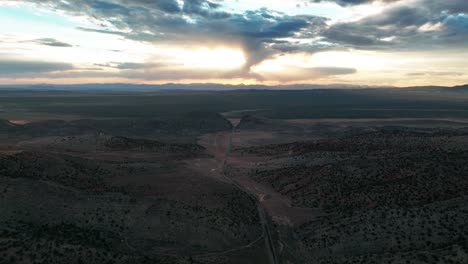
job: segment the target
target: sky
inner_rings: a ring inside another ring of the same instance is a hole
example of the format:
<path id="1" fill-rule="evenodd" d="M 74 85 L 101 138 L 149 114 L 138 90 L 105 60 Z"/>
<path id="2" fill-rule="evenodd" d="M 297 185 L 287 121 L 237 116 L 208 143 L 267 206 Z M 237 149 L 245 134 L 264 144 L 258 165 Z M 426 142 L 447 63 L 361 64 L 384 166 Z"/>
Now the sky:
<path id="1" fill-rule="evenodd" d="M 78 83 L 207 83 L 276 85 L 281 84 L 336 84 L 394 86 L 442 85 L 449 86 L 468 83 L 468 1 L 462 0 L 160 0 L 0 0 L 0 84 L 41 83 L 73 84 Z"/>

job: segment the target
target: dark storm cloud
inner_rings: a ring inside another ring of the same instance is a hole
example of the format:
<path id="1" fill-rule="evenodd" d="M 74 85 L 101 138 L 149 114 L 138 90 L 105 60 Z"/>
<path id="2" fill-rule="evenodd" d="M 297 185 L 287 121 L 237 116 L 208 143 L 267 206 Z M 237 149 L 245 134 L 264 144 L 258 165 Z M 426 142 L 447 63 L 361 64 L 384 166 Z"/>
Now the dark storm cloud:
<path id="1" fill-rule="evenodd" d="M 184 3 L 183 8 L 183 12 L 190 14 L 195 14 L 200 15 L 205 17 L 209 17 L 218 19 L 225 18 L 229 16 L 229 13 L 220 11 L 212 11 L 216 9 L 217 9 L 221 6 L 220 4 L 204 0 L 185 0 Z"/>
<path id="2" fill-rule="evenodd" d="M 160 9 L 167 12 L 172 13 L 180 12 L 182 10 L 177 2 L 178 1 L 172 0 L 159 0 L 161 1 L 157 1 L 156 4 L 159 8 Z"/>
<path id="3" fill-rule="evenodd" d="M 77 0 L 71 1 L 49 0 L 36 1 L 28 0 L 16 0 L 23 1 L 33 2 L 44 6 L 48 6 L 54 9 L 63 10 L 75 13 L 84 13 L 93 17 L 98 18 L 105 16 L 117 19 L 120 18 L 122 19 L 132 15 L 142 15 L 159 14 L 161 15 L 182 13 L 192 15 L 197 15 L 215 18 L 223 18 L 229 14 L 218 10 L 221 5 L 215 2 L 206 0 L 187 0 L 183 1 L 183 5 L 179 5 L 178 1 L 174 0 L 116 0 L 112 1 L 106 0 Z"/>
<path id="4" fill-rule="evenodd" d="M 248 73 L 251 67 L 276 54 L 282 50 L 271 47 L 281 38 L 298 39 L 303 39 L 308 37 L 308 35 L 312 35 L 321 28 L 326 26 L 326 18 L 311 16 L 289 16 L 281 14 L 276 14 L 265 9 L 254 11 L 249 11 L 244 14 L 233 14 L 222 23 L 213 24 L 208 22 L 203 27 L 209 29 L 205 35 L 217 38 L 230 39 L 231 42 L 239 42 L 243 49 L 246 56 L 246 63 L 243 69 L 244 73 Z M 291 46 L 294 45 L 297 51 L 304 45 L 302 44 L 293 44 L 289 42 Z M 214 35 L 210 32 L 220 32 Z M 291 48 L 290 52 L 294 51 Z"/>
<path id="5" fill-rule="evenodd" d="M 177 1 L 173 0 L 79 0 L 71 1 L 49 0 L 38 1 L 24 0 L 53 9 L 60 10 L 76 15 L 86 16 L 94 20 L 99 28 L 79 28 L 88 31 L 119 35 L 133 40 L 169 44 L 196 45 L 222 45 L 242 48 L 246 56 L 246 63 L 242 69 L 226 73 L 226 77 L 243 77 L 262 78 L 251 73 L 252 67 L 273 56 L 284 53 L 303 52 L 313 53 L 325 50 L 353 48 L 361 49 L 416 50 L 432 48 L 465 48 L 468 40 L 468 1 L 462 0 L 439 1 L 435 0 L 398 1 L 394 0 L 309 0 L 304 2 L 335 2 L 346 8 L 351 5 L 379 2 L 386 4 L 382 12 L 365 17 L 357 21 L 333 24 L 329 24 L 328 18 L 306 15 L 289 15 L 266 8 L 241 12 L 226 12 L 223 7 L 224 1 L 194 0 Z"/>
<path id="6" fill-rule="evenodd" d="M 336 24 L 326 29 L 321 33 L 328 41 L 346 46 L 355 48 L 374 49 L 419 49 L 442 48 L 461 48 L 466 47 L 466 41 L 468 41 L 468 16 L 462 12 L 468 11 L 468 1 L 462 0 L 441 1 L 425 0 L 421 0 L 407 4 L 403 1 L 385 8 L 383 12 L 375 15 L 365 17 L 360 20 L 352 22 Z"/>
<path id="7" fill-rule="evenodd" d="M 69 70 L 73 69 L 73 65 L 66 63 L 49 62 L 35 61 L 29 61 L 7 60 L 0 60 L 0 76 L 5 77 L 14 77 L 18 75 L 24 76 L 30 74 L 45 73 L 57 71 L 62 71 Z"/>
<path id="8" fill-rule="evenodd" d="M 341 23 L 333 25 L 322 32 L 322 35 L 327 38 L 330 42 L 351 46 L 357 48 L 390 48 L 398 44 L 383 40 L 383 39 L 396 36 L 403 38 L 408 36 L 413 37 L 417 32 L 418 28 L 429 21 L 426 11 L 409 6 L 397 6 L 385 10 L 385 12 L 366 17 L 358 21 L 347 23 Z"/>
<path id="9" fill-rule="evenodd" d="M 449 13 L 459 13 L 468 12 L 468 1 L 464 0 L 443 0 L 445 1 L 439 0 L 427 0 L 423 3 L 427 6 L 428 9 L 433 10 L 446 11 Z"/>
<path id="10" fill-rule="evenodd" d="M 73 45 L 63 42 L 57 40 L 53 38 L 40 38 L 42 39 L 37 39 L 30 42 L 33 42 L 42 45 L 44 45 L 54 47 L 73 47 Z"/>
<path id="11" fill-rule="evenodd" d="M 242 13 L 228 13 L 222 10 L 222 1 L 192 0 L 185 0 L 181 5 L 175 0 L 150 1 L 146 0 L 118 0 L 114 1 L 92 0 L 61 1 L 56 0 L 44 0 L 37 4 L 64 11 L 77 15 L 85 15 L 97 21 L 102 27 L 97 29 L 85 28 L 79 28 L 82 30 L 121 35 L 134 40 L 165 43 L 170 43 L 212 45 L 220 44 L 241 47 L 246 55 L 247 61 L 243 70 L 239 71 L 239 75 L 249 75 L 251 67 L 278 53 L 288 51 L 285 47 L 276 49 L 271 47 L 277 40 L 283 38 L 304 39 L 316 34 L 322 28 L 326 27 L 326 18 L 314 16 L 290 16 L 282 13 L 264 9 L 249 11 Z M 289 47 L 290 51 L 307 49 L 300 44 L 295 44 L 296 47 Z M 308 43 L 307 50 L 313 44 Z"/>
<path id="12" fill-rule="evenodd" d="M 417 8 L 410 6 L 400 6 L 388 9 L 383 13 L 365 18 L 361 23 L 364 24 L 376 26 L 385 26 L 389 25 L 399 27 L 399 28 L 409 26 L 420 26 L 428 21 L 427 13 L 424 9 Z"/>

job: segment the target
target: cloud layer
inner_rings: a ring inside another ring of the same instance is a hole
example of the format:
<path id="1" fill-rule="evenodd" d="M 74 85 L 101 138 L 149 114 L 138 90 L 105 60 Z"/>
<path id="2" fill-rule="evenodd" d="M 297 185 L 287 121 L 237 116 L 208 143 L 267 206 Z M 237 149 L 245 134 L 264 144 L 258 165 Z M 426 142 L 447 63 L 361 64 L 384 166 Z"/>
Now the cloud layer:
<path id="1" fill-rule="evenodd" d="M 78 30 L 89 32 L 111 34 L 135 41 L 160 45 L 207 46 L 222 46 L 241 49 L 245 56 L 245 64 L 239 69 L 214 72 L 199 69 L 190 71 L 169 69 L 155 62 L 126 62 L 115 64 L 100 65 L 99 68 L 112 68 L 119 71 L 123 76 L 150 79 L 171 78 L 238 78 L 264 80 L 269 77 L 281 81 L 292 81 L 291 75 L 298 79 L 312 79 L 326 76 L 354 74 L 356 69 L 337 66 L 328 68 L 297 66 L 290 69 L 296 74 L 267 74 L 263 76 L 251 70 L 266 61 L 287 54 L 312 54 L 325 51 L 350 49 L 398 52 L 406 51 L 445 50 L 466 49 L 468 41 L 468 1 L 462 0 L 441 1 L 435 0 L 309 0 L 305 2 L 314 4 L 326 2 L 333 2 L 345 9 L 374 4 L 382 7 L 380 12 L 354 19 L 335 21 L 323 16 L 306 14 L 300 15 L 291 15 L 278 10 L 272 10 L 265 8 L 243 11 L 234 11 L 229 8 L 229 1 L 215 0 L 112 0 L 77 0 L 73 1 L 51 0 L 36 1 L 30 0 L 16 0 L 15 2 L 26 2 L 51 10 L 57 10 L 73 16 L 86 18 L 93 23 Z M 19 62 L 10 68 L 12 61 L 0 62 L 0 69 L 3 75 L 24 72 L 31 72 L 36 65 L 40 73 L 72 68 L 68 64 L 50 63 Z M 67 42 L 46 36 L 31 41 L 37 44 L 54 48 L 70 48 L 75 46 Z"/>
<path id="2" fill-rule="evenodd" d="M 42 38 L 34 40 L 32 42 L 42 45 L 54 47 L 73 47 L 73 45 L 63 42 L 57 40 L 53 38 Z"/>
<path id="3" fill-rule="evenodd" d="M 19 76 L 24 77 L 25 75 L 29 75 L 33 76 L 38 73 L 47 73 L 59 71 L 71 70 L 73 69 L 73 65 L 66 63 L 43 62 L 41 61 L 30 61 L 8 60 L 0 60 L 0 76 L 7 76 L 12 77 Z"/>
<path id="4" fill-rule="evenodd" d="M 398 2 L 384 9 L 382 13 L 366 17 L 360 20 L 351 22 L 339 23 L 331 26 L 323 31 L 323 35 L 331 42 L 345 46 L 360 49 L 398 49 L 411 50 L 440 48 L 445 49 L 452 47 L 465 48 L 468 37 L 468 15 L 466 14 L 468 10 L 468 2 L 461 0 L 440 1 L 432 0 L 420 0 L 409 3 L 405 1 Z"/>
<path id="5" fill-rule="evenodd" d="M 230 13 L 223 11 L 221 3 L 203 0 L 185 0 L 181 6 L 176 0 L 151 1 L 145 0 L 137 0 L 131 1 L 121 0 L 109 2 L 98 0 L 59 1 L 51 0 L 46 0 L 36 4 L 55 10 L 65 11 L 71 14 L 90 17 L 106 29 L 100 29 L 82 28 L 82 30 L 121 35 L 133 40 L 175 44 L 186 43 L 205 45 L 227 45 L 240 47 L 246 55 L 246 63 L 242 70 L 238 72 L 240 76 L 245 77 L 249 76 L 251 67 L 278 53 L 304 50 L 311 51 L 323 49 L 323 44 L 319 45 L 314 43 L 298 44 L 298 40 L 306 40 L 315 35 L 326 26 L 327 18 L 307 15 L 293 16 L 266 9 L 247 11 L 243 13 Z M 289 41 L 282 41 L 286 37 Z"/>

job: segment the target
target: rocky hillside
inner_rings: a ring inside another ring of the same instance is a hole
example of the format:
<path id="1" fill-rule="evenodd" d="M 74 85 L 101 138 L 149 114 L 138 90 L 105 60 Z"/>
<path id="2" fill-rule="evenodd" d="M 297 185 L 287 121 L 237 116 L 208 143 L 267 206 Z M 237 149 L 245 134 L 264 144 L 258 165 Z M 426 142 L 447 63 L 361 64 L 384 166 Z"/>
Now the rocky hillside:
<path id="1" fill-rule="evenodd" d="M 184 136 L 196 136 L 205 133 L 230 130 L 231 126 L 230 122 L 220 115 L 215 113 L 192 113 L 183 116 L 152 119 L 107 119 L 103 120 L 89 119 L 76 120 L 72 121 L 53 120 L 38 122 L 28 123 L 24 125 L 13 125 L 7 121 L 0 121 L 0 133 L 7 133 L 12 136 L 17 135 L 24 135 L 36 137 L 45 136 L 62 136 L 77 135 L 93 133 L 102 133 L 119 136 L 136 137 L 155 137 L 163 135 Z"/>
<path id="2" fill-rule="evenodd" d="M 468 257 L 468 230 L 464 224 L 467 210 L 468 180 L 468 135 L 465 129 L 420 129 L 396 127 L 349 129 L 343 132 L 341 137 L 283 144 L 277 144 L 237 149 L 238 153 L 261 156 L 268 161 L 250 171 L 250 177 L 256 181 L 269 185 L 281 194 L 290 198 L 295 206 L 323 209 L 326 215 L 296 228 L 296 233 L 318 263 L 462 263 Z"/>

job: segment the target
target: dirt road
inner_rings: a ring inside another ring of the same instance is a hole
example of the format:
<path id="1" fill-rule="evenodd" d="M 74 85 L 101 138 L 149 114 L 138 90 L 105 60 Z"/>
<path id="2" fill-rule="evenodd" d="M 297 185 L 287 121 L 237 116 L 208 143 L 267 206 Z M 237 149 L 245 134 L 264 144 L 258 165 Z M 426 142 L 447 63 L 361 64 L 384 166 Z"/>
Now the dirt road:
<path id="1" fill-rule="evenodd" d="M 269 262 L 272 264 L 278 264 L 278 260 L 275 247 L 271 233 L 270 226 L 265 210 L 261 203 L 257 194 L 225 174 L 226 168 L 227 170 L 228 160 L 232 146 L 232 139 L 235 129 L 234 129 L 229 133 L 218 133 L 211 135 L 206 135 L 199 140 L 199 144 L 203 145 L 216 159 L 220 163 L 221 170 L 214 168 L 209 169 L 212 171 L 215 169 L 219 171 L 224 180 L 229 182 L 253 198 L 256 202 L 258 214 L 262 228 L 262 235 L 265 241 L 265 247 L 269 257 Z"/>

